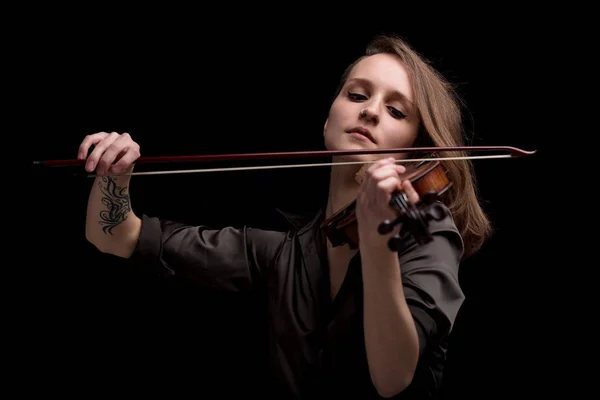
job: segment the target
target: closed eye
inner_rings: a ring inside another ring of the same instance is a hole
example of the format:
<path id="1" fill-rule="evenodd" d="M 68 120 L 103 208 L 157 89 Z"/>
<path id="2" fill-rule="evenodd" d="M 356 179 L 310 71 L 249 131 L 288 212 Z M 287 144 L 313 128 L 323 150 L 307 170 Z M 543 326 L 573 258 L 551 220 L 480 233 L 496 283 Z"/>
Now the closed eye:
<path id="1" fill-rule="evenodd" d="M 365 96 L 361 94 L 350 92 L 348 92 L 348 96 L 350 99 L 358 101 L 359 100 L 366 100 L 366 96 Z"/>
<path id="2" fill-rule="evenodd" d="M 401 119 L 406 118 L 405 114 L 399 110 L 391 106 L 387 106 L 393 116 L 396 118 Z M 361 94 L 352 92 L 348 92 L 348 96 L 351 100 L 356 101 L 366 100 L 367 98 L 366 96 Z"/>
<path id="3" fill-rule="evenodd" d="M 395 108 L 390 106 L 391 107 L 388 107 L 391 111 L 394 117 L 401 119 L 406 118 L 406 115 L 402 112 L 399 110 Z"/>

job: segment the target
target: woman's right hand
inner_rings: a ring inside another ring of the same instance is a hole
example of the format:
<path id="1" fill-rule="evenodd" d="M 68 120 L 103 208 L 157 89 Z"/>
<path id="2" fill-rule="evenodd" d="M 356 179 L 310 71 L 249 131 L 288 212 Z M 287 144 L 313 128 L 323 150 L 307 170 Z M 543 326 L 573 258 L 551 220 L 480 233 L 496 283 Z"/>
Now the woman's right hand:
<path id="1" fill-rule="evenodd" d="M 110 133 L 104 132 L 100 132 L 86 136 L 80 145 L 77 158 L 80 160 L 87 160 L 85 167 L 86 171 L 91 172 L 96 170 L 96 174 L 101 176 L 106 174 L 117 175 L 121 174 L 131 169 L 134 163 L 140 156 L 140 145 L 134 141 L 128 133 L 119 134 L 115 132 Z M 94 150 L 88 155 L 89 150 L 93 144 Z"/>

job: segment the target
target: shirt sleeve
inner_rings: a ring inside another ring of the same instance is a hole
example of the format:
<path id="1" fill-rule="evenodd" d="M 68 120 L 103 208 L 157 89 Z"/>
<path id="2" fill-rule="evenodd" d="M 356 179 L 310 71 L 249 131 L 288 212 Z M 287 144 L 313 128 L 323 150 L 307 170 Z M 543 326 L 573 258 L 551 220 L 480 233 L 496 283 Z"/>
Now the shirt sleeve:
<path id="1" fill-rule="evenodd" d="M 142 215 L 141 232 L 135 249 L 129 260 L 146 270 L 164 277 L 176 277 L 187 282 L 214 289 L 235 292 L 247 291 L 258 285 L 269 266 L 269 262 L 279 250 L 283 234 L 278 232 L 253 229 L 228 227 L 220 229 L 216 229 L 205 226 L 191 226 L 179 222 Z"/>
<path id="2" fill-rule="evenodd" d="M 419 245 L 412 239 L 408 239 L 407 245 L 399 254 L 405 297 L 415 322 L 419 338 L 420 354 L 429 346 L 435 347 L 440 341 L 446 339 L 452 328 L 465 297 L 459 283 L 458 272 L 464 249 L 462 238 L 452 220 L 449 216 L 446 220 L 430 222 L 429 229 L 433 237 L 432 241 L 423 245 Z"/>

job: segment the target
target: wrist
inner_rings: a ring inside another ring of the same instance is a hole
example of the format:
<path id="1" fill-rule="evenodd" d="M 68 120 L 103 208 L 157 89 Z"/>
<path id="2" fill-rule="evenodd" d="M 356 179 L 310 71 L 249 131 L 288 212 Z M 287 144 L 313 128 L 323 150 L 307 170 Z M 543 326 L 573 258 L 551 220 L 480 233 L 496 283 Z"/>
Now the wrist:
<path id="1" fill-rule="evenodd" d="M 395 231 L 389 233 L 383 234 L 379 233 L 378 229 L 378 225 L 370 225 L 365 227 L 360 228 L 358 231 L 359 242 L 369 249 L 373 249 L 376 251 L 387 249 L 389 250 L 388 243 L 395 233 Z"/>

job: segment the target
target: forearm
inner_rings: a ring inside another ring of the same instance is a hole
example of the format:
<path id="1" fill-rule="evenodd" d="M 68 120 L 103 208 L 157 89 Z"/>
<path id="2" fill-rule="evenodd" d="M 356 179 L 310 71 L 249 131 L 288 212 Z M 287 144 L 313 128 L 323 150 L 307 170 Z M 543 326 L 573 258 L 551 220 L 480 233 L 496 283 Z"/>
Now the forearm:
<path id="1" fill-rule="evenodd" d="M 361 254 L 364 291 L 364 330 L 366 351 L 371 379 L 381 396 L 390 397 L 404 390 L 411 381 L 418 361 L 419 347 L 417 332 L 411 313 L 405 300 L 401 277 L 399 261 L 396 253 L 388 249 L 384 241 L 365 243 L 361 241 Z"/>
<path id="2" fill-rule="evenodd" d="M 121 175 L 119 176 L 102 176 L 95 178 L 89 197 L 88 202 L 86 221 L 86 238 L 100 250 L 104 252 L 127 258 L 131 255 L 136 245 L 141 227 L 141 221 L 132 211 L 129 191 L 130 175 Z"/>

